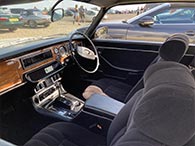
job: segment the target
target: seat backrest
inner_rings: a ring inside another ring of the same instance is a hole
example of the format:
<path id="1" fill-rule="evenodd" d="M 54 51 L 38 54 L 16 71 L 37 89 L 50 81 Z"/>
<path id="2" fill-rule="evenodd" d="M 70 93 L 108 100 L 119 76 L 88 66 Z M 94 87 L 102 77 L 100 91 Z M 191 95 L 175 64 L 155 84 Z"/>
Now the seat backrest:
<path id="1" fill-rule="evenodd" d="M 167 38 L 166 40 L 159 49 L 159 55 L 154 60 L 154 61 L 150 63 L 153 64 L 159 60 L 160 57 L 160 60 L 169 61 L 180 62 L 182 58 L 183 58 L 187 51 L 189 47 L 189 38 L 184 34 L 177 33 L 179 34 L 175 34 Z M 127 96 L 124 102 L 126 103 L 136 92 L 143 88 L 143 76 L 130 91 Z"/>
<path id="2" fill-rule="evenodd" d="M 184 146 L 188 144 L 191 146 L 195 143 L 195 80 L 192 75 L 189 69 L 185 66 L 178 63 L 166 61 L 167 62 L 161 62 L 151 65 L 146 71 L 144 75 L 144 88 L 136 93 L 127 103 L 119 113 L 113 121 L 108 132 L 107 142 L 109 146 L 176 146 Z"/>

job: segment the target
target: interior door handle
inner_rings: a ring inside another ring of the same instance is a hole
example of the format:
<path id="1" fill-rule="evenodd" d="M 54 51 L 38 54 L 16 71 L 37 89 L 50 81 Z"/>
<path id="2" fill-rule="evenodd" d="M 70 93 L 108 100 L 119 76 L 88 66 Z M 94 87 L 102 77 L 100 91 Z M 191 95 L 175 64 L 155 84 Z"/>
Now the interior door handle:
<path id="1" fill-rule="evenodd" d="M 195 36 L 195 31 L 186 31 L 185 34 L 189 36 Z"/>

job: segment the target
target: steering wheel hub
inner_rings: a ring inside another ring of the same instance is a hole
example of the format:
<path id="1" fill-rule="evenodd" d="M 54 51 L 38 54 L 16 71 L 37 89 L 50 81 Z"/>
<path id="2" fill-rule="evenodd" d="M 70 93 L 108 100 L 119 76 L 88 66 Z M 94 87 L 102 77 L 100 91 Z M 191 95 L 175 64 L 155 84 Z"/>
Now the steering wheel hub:
<path id="1" fill-rule="evenodd" d="M 97 50 L 94 44 L 89 37 L 84 34 L 80 32 L 77 32 L 73 33 L 70 37 L 69 41 L 72 57 L 73 57 L 75 61 L 82 70 L 88 73 L 94 73 L 98 70 L 99 64 L 99 58 Z M 73 42 L 72 44 L 74 37 L 75 36 L 77 35 L 80 35 L 84 37 L 90 44 L 92 47 L 92 49 L 90 49 L 84 46 L 78 46 L 73 45 Z M 92 60 L 96 62 L 95 68 L 93 70 L 89 70 L 87 69 L 83 66 L 81 64 L 78 60 L 75 54 L 77 54 L 83 58 L 90 60 Z"/>

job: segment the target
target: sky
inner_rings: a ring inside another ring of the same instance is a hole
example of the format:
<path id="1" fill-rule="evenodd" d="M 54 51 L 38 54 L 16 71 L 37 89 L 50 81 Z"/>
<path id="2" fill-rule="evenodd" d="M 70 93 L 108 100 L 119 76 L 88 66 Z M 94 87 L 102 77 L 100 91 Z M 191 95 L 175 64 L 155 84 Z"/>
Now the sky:
<path id="1" fill-rule="evenodd" d="M 11 8 L 21 8 L 30 9 L 35 7 L 35 6 L 39 9 L 43 10 L 46 6 L 46 8 L 51 8 L 54 4 L 57 1 L 55 0 L 45 0 L 43 1 L 32 3 L 23 4 L 13 5 L 6 6 L 6 7 Z M 87 7 L 89 9 L 94 7 L 98 7 L 96 6 L 85 3 L 77 2 L 70 0 L 65 0 L 57 7 L 64 7 L 62 8 L 66 9 L 70 7 L 74 7 L 75 4 L 82 5 L 85 7 Z M 112 9 L 119 10 L 135 10 L 139 7 L 143 7 L 143 5 L 135 5 L 131 6 L 130 5 L 126 6 L 117 6 Z"/>

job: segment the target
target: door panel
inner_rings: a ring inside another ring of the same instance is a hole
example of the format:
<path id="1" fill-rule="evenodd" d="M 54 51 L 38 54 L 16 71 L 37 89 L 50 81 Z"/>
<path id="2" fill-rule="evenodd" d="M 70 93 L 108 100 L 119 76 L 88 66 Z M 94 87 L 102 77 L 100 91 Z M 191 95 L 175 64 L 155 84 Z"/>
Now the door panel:
<path id="1" fill-rule="evenodd" d="M 125 48 L 127 49 L 121 48 L 103 47 L 97 46 L 98 50 L 101 50 L 101 55 L 100 55 L 103 60 L 109 64 L 114 68 L 119 69 L 117 70 L 122 70 L 136 73 L 140 73 L 144 72 L 145 69 L 148 64 L 157 56 L 157 52 L 155 51 L 150 51 L 139 49 L 141 50 L 134 49 L 136 50 L 129 48 L 131 49 Z M 144 59 L 144 63 L 143 61 Z"/>
<path id="2" fill-rule="evenodd" d="M 152 61 L 157 57 L 158 53 L 158 49 L 161 44 L 155 43 L 134 42 L 118 40 L 94 40 L 94 42 L 100 54 L 100 62 L 101 66 L 99 71 L 101 71 L 102 72 L 104 77 L 110 77 L 122 80 L 129 83 L 129 82 L 133 84 L 137 82 L 137 81 L 143 74 L 145 70 Z"/>

